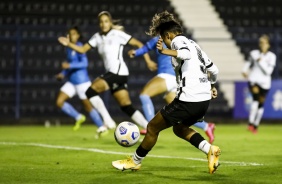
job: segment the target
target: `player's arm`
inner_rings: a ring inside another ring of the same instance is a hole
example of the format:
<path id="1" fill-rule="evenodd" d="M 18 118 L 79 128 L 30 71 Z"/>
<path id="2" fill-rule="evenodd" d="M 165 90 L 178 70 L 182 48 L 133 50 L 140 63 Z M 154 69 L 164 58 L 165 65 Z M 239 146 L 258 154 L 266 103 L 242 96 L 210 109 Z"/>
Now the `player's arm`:
<path id="1" fill-rule="evenodd" d="M 70 38 L 64 37 L 59 37 L 58 40 L 61 44 L 70 48 L 80 53 L 85 53 L 92 48 L 91 47 L 88 43 L 87 43 L 82 46 L 79 46 L 75 44 L 70 42 L 69 39 Z"/>
<path id="2" fill-rule="evenodd" d="M 143 56 L 147 64 L 148 68 L 152 71 L 156 70 L 157 68 L 157 67 L 156 63 L 152 61 L 148 53 L 145 53 Z M 129 45 L 134 46 L 140 48 L 144 47 L 143 46 L 142 42 L 141 42 L 138 40 L 134 38 L 131 38 L 128 43 Z"/>
<path id="3" fill-rule="evenodd" d="M 207 57 L 206 53 L 202 51 L 202 55 L 205 61 L 206 71 L 207 69 L 209 79 L 211 83 L 211 87 L 213 88 L 215 83 L 217 82 L 217 76 L 219 72 L 219 70 L 217 66 Z"/>
<path id="4" fill-rule="evenodd" d="M 166 49 L 164 49 L 163 46 L 163 42 L 162 38 L 159 38 L 158 42 L 157 43 L 157 48 L 160 53 L 166 55 L 170 56 L 183 60 L 191 59 L 191 55 L 189 50 L 187 46 L 176 46 L 176 48 L 171 48 L 176 50 Z M 179 48 L 181 49 L 178 49 Z"/>
<path id="5" fill-rule="evenodd" d="M 242 74 L 244 78 L 248 78 L 248 72 L 252 64 L 253 60 L 251 54 L 250 55 L 248 59 L 245 63 L 242 70 Z"/>
<path id="6" fill-rule="evenodd" d="M 147 53 L 155 48 L 156 48 L 156 46 L 158 38 L 155 37 L 151 39 L 152 40 L 147 41 L 145 45 L 140 48 L 136 50 L 131 50 L 133 55 L 133 57 L 137 57 L 145 54 L 146 53 Z"/>
<path id="7" fill-rule="evenodd" d="M 74 63 L 70 63 L 70 67 L 68 68 L 73 69 L 87 68 L 88 64 L 88 62 L 87 58 L 85 54 L 80 54 L 79 53 L 78 58 L 79 61 Z"/>

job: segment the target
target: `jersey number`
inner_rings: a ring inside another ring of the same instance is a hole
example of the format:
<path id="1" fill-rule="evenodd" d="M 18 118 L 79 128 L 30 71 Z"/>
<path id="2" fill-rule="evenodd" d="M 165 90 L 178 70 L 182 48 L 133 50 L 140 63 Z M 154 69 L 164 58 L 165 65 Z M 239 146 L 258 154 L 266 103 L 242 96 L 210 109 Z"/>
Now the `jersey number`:
<path id="1" fill-rule="evenodd" d="M 203 57 L 202 58 L 202 53 L 200 49 L 200 47 L 199 49 L 196 45 L 195 47 L 197 51 L 198 58 L 203 65 L 200 65 L 200 69 L 205 75 L 207 72 L 207 70 L 205 65 L 205 61 Z"/>

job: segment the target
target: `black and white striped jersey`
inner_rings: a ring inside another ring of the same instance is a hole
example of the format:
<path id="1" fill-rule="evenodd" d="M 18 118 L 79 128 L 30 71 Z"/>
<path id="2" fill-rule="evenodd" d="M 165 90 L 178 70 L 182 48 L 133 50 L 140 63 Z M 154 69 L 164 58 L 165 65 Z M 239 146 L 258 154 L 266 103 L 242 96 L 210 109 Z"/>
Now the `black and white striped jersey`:
<path id="1" fill-rule="evenodd" d="M 271 75 L 273 71 L 276 64 L 276 55 L 272 52 L 268 51 L 266 54 L 262 53 L 258 50 L 254 50 L 250 52 L 250 53 L 248 61 L 244 66 L 243 71 L 245 73 L 249 72 L 248 78 L 249 82 L 258 84 L 258 85 L 264 89 L 270 89 L 271 85 Z"/>
<path id="2" fill-rule="evenodd" d="M 172 57 L 172 64 L 174 68 L 176 74 L 176 78 L 178 86 L 177 93 L 177 98 L 182 101 L 191 102 L 197 102 L 209 100 L 211 99 L 211 82 L 208 77 L 208 71 L 211 75 L 212 79 L 212 83 L 216 83 L 216 77 L 218 73 L 218 69 L 214 63 L 207 57 L 206 53 L 202 50 L 198 44 L 182 35 L 179 35 L 174 38 L 171 43 L 171 48 L 177 51 L 177 57 Z"/>
<path id="3" fill-rule="evenodd" d="M 98 33 L 94 34 L 88 42 L 90 46 L 91 46 L 98 49 L 98 52 L 102 58 L 103 62 L 104 62 L 104 66 L 107 72 L 111 72 L 118 75 L 129 75 L 128 67 L 126 65 L 123 58 L 123 50 L 124 46 L 128 43 L 132 36 L 122 31 L 118 30 L 112 29 L 105 35 Z"/>

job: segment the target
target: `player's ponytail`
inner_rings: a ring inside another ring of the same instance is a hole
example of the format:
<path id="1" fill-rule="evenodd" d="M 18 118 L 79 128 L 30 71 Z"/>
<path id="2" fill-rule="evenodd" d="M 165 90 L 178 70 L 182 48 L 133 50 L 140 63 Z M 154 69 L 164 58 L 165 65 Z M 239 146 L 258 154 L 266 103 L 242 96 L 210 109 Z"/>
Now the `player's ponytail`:
<path id="1" fill-rule="evenodd" d="M 124 28 L 121 24 L 120 26 L 120 20 L 116 20 L 112 18 L 111 14 L 107 11 L 103 11 L 99 13 L 98 15 L 98 19 L 100 19 L 101 16 L 104 15 L 108 16 L 113 25 L 112 26 L 113 29 L 115 29 L 119 30 L 124 31 Z"/>
<path id="2" fill-rule="evenodd" d="M 182 29 L 182 28 L 178 20 L 175 19 L 174 15 L 166 11 L 163 12 L 158 14 L 155 14 L 152 20 L 152 23 L 147 34 L 151 36 L 155 36 L 164 34 L 166 31 L 170 31 L 176 33 L 176 34 L 180 34 L 183 32 Z"/>

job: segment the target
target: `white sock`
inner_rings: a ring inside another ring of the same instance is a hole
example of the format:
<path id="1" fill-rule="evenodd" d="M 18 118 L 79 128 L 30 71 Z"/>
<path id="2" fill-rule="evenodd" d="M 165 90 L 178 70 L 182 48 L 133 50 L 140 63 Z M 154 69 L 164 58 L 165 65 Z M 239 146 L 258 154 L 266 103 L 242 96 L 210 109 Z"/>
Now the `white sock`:
<path id="1" fill-rule="evenodd" d="M 262 107 L 260 107 L 257 112 L 256 117 L 254 123 L 254 124 L 256 127 L 259 126 L 260 122 L 264 112 L 264 108 Z"/>
<path id="2" fill-rule="evenodd" d="M 199 147 L 198 148 L 206 154 L 208 154 L 209 150 L 210 150 L 211 144 L 205 140 L 203 140 L 199 145 Z"/>
<path id="3" fill-rule="evenodd" d="M 111 117 L 109 113 L 104 104 L 103 100 L 97 95 L 95 96 L 90 98 L 89 100 L 95 109 L 99 112 L 102 117 L 105 124 L 111 128 L 116 125 L 114 121 Z"/>
<path id="4" fill-rule="evenodd" d="M 253 123 L 252 124 L 254 123 L 258 108 L 258 104 L 259 105 L 258 101 L 253 101 L 251 104 L 249 116 L 249 123 Z"/>
<path id="5" fill-rule="evenodd" d="M 132 155 L 133 161 L 135 164 L 140 164 L 144 158 L 145 157 L 142 157 L 138 156 L 136 152 L 135 152 L 133 156 Z"/>
<path id="6" fill-rule="evenodd" d="M 146 129 L 147 127 L 148 122 L 140 111 L 136 110 L 132 116 L 131 117 L 132 120 L 143 128 Z"/>
<path id="7" fill-rule="evenodd" d="M 77 121 L 82 118 L 82 114 L 80 114 L 75 118 L 76 120 Z"/>

